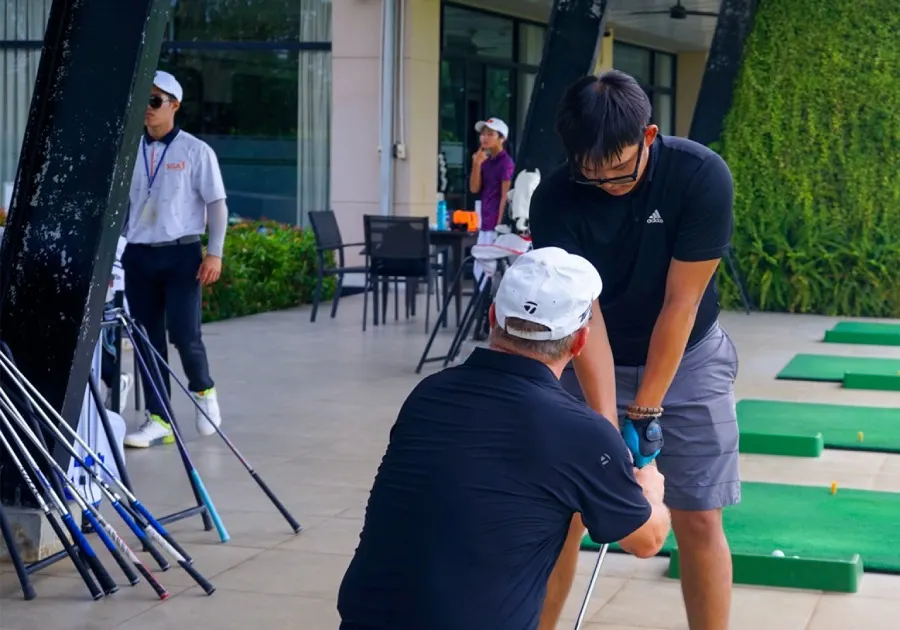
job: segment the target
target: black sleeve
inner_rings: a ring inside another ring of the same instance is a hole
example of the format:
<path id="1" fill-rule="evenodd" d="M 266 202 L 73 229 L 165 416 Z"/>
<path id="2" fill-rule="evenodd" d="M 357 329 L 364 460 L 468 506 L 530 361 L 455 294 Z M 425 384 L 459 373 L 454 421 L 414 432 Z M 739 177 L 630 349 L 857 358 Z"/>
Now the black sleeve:
<path id="1" fill-rule="evenodd" d="M 581 513 L 583 521 L 593 541 L 601 544 L 620 541 L 641 527 L 650 517 L 652 510 L 633 474 L 633 464 L 621 435 L 610 422 L 598 414 L 588 415 L 570 431 L 562 426 L 556 426 L 556 439 L 546 436 L 559 445 L 554 466 L 559 484 L 557 495 L 572 511 Z"/>
<path id="2" fill-rule="evenodd" d="M 559 247 L 569 253 L 585 257 L 581 246 L 570 223 L 567 219 L 568 211 L 558 205 L 559 197 L 552 192 L 551 187 L 553 181 L 541 181 L 533 195 L 529 207 L 529 228 L 534 250 L 546 247 Z"/>
<path id="3" fill-rule="evenodd" d="M 677 260 L 687 262 L 696 262 L 712 260 L 723 257 L 727 253 L 731 240 L 733 228 L 733 208 L 734 192 L 732 176 L 726 162 L 717 154 L 711 154 L 703 163 L 689 184 L 684 212 L 675 241 L 673 257 Z"/>

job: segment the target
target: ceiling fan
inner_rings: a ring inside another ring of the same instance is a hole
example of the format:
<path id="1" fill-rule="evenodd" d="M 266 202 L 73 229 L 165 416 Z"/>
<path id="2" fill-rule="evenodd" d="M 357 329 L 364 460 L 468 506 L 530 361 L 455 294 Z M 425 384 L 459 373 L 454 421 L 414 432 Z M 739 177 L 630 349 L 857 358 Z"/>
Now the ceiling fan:
<path id="1" fill-rule="evenodd" d="M 630 15 L 661 15 L 668 14 L 672 19 L 683 20 L 690 16 L 695 16 L 718 17 L 718 12 L 696 11 L 689 10 L 683 6 L 681 0 L 676 0 L 676 4 L 667 9 L 662 10 L 646 11 L 631 12 Z"/>

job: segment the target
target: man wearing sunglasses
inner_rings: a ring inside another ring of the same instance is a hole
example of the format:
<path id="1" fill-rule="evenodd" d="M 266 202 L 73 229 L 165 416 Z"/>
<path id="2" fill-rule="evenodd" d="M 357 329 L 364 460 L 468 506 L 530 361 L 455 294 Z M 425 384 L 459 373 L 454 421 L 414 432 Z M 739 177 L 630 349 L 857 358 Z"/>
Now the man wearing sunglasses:
<path id="1" fill-rule="evenodd" d="M 531 201 L 530 226 L 535 248 L 555 246 L 590 260 L 603 278 L 604 291 L 594 306 L 594 330 L 583 351 L 565 370 L 561 380 L 566 388 L 619 427 L 638 467 L 657 465 L 665 477 L 665 495 L 679 549 L 682 590 L 691 630 L 725 630 L 728 626 L 732 578 L 731 557 L 722 524 L 722 508 L 739 502 L 738 435 L 733 387 L 738 363 L 735 346 L 718 324 L 718 300 L 715 277 L 719 261 L 729 248 L 732 231 L 733 182 L 727 165 L 715 152 L 690 140 L 662 135 L 651 121 L 651 103 L 635 79 L 617 70 L 581 79 L 567 90 L 560 105 L 556 125 L 568 161 L 542 181 Z M 583 526 L 577 514 L 550 580 L 540 630 L 554 629 L 573 580 Z"/>
<path id="2" fill-rule="evenodd" d="M 226 194 L 216 155 L 207 144 L 176 126 L 175 117 L 183 97 L 183 88 L 172 74 L 157 71 L 145 115 L 145 133 L 141 140 L 130 191 L 130 208 L 125 230 L 127 244 L 122 260 L 126 279 L 126 295 L 131 315 L 146 328 L 154 347 L 163 357 L 167 357 L 168 340 L 176 347 L 193 397 L 198 405 L 195 418 L 197 431 L 204 436 L 213 435 L 221 420 L 216 390 L 210 374 L 206 350 L 201 335 L 202 286 L 216 282 L 220 277 L 227 220 Z M 126 436 L 125 445 L 135 449 L 175 442 L 163 402 L 155 395 L 153 386 L 145 381 L 147 417 L 140 429 Z M 209 224 L 208 246 L 204 254 L 201 239 Z M 161 366 L 167 394 L 171 391 L 167 370 Z"/>

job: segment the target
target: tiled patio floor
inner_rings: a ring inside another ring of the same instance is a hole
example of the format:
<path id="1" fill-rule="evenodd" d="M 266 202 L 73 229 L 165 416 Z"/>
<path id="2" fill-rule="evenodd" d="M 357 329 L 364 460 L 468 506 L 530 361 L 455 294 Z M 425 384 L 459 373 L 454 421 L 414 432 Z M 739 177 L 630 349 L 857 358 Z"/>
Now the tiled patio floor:
<path id="1" fill-rule="evenodd" d="M 296 537 L 217 437 L 200 440 L 188 425 L 192 455 L 232 537 L 228 544 L 219 544 L 215 532 L 202 532 L 198 518 L 172 525 L 173 535 L 195 556 L 195 564 L 219 589 L 209 598 L 178 568 L 158 576 L 175 596 L 160 603 L 146 584 L 123 588 L 115 595 L 93 603 L 68 562 L 61 562 L 35 577 L 38 599 L 24 603 L 9 565 L 0 565 L 0 629 L 5 630 L 206 629 L 335 630 L 338 620 L 335 610 L 336 589 L 356 543 L 369 488 L 399 406 L 418 379 L 412 371 L 425 340 L 422 319 L 394 322 L 362 333 L 359 324 L 362 299 L 344 299 L 338 320 L 329 320 L 325 310 L 316 324 L 308 323 L 308 309 L 270 314 L 207 326 L 206 336 L 226 418 L 225 430 L 307 529 Z M 886 405 L 900 401 L 900 393 L 846 392 L 831 384 L 775 381 L 774 375 L 796 351 L 900 357 L 900 348 L 830 346 L 825 350 L 818 342 L 832 318 L 726 313 L 722 320 L 741 352 L 738 394 L 790 400 Z M 896 626 L 900 617 L 900 577 L 865 575 L 861 592 L 853 595 L 743 587 L 735 588 L 732 630 L 854 630 Z M 587 630 L 675 630 L 687 628 L 677 582 L 662 577 L 667 561 L 610 555 L 593 598 Z M 743 476 L 749 480 L 828 485 L 834 479 L 844 486 L 900 491 L 900 456 L 829 451 L 818 460 L 754 456 L 743 457 Z M 128 455 L 129 469 L 140 496 L 157 515 L 190 506 L 191 495 L 174 446 Z M 563 628 L 571 626 L 596 556 L 584 553 Z M 188 419 L 189 405 L 179 397 L 176 408 Z M 109 559 L 107 566 L 118 579 L 117 567 Z"/>

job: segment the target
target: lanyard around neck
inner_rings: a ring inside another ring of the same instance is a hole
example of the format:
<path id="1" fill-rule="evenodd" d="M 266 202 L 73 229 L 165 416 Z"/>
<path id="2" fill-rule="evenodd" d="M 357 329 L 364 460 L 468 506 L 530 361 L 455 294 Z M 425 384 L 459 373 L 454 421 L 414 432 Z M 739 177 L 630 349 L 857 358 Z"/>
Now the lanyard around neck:
<path id="1" fill-rule="evenodd" d="M 142 141 L 142 153 L 145 170 L 148 181 L 148 197 L 161 167 L 163 166 L 166 153 L 171 143 L 165 145 L 165 147 L 160 157 L 158 165 L 151 174 L 151 166 L 148 160 L 146 151 L 147 145 L 145 137 Z"/>

